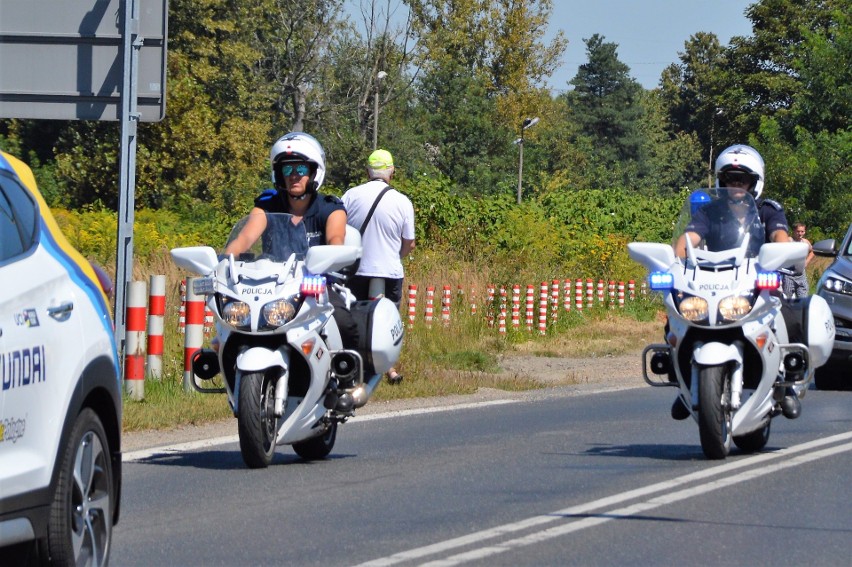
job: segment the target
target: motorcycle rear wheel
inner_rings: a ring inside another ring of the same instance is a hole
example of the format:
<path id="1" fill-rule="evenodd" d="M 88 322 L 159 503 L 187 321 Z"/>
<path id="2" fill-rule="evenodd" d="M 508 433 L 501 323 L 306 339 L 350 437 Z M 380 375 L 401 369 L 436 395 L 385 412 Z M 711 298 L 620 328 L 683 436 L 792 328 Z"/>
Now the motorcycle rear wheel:
<path id="1" fill-rule="evenodd" d="M 732 421 L 732 413 L 730 407 L 730 390 L 727 367 L 723 366 L 707 366 L 699 368 L 699 403 L 698 420 L 700 437 L 702 449 L 707 458 L 715 460 L 726 458 L 730 450 L 732 439 L 731 429 Z"/>
<path id="2" fill-rule="evenodd" d="M 326 432 L 322 435 L 299 442 L 293 444 L 293 449 L 297 455 L 306 460 L 316 460 L 325 458 L 331 451 L 335 443 L 338 423 L 333 421 Z"/>
<path id="3" fill-rule="evenodd" d="M 277 429 L 277 419 L 274 413 L 275 385 L 271 378 L 267 378 L 264 372 L 256 372 L 243 375 L 240 382 L 238 428 L 241 454 L 246 465 L 250 468 L 266 468 L 271 462 L 274 454 Z"/>

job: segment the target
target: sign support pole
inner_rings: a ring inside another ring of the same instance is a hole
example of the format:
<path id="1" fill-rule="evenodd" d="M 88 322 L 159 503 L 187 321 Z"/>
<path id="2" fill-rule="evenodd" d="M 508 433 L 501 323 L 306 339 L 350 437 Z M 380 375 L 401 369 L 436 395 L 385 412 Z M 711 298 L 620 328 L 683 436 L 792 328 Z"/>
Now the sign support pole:
<path id="1" fill-rule="evenodd" d="M 137 110 L 138 79 L 138 56 L 143 43 L 139 35 L 139 11 L 138 0 L 123 0 L 123 79 L 121 97 L 120 181 L 118 211 L 116 260 L 117 258 L 114 314 L 116 343 L 121 360 L 125 347 L 127 288 L 132 277 L 133 259 L 133 243 L 135 176 L 137 140 L 137 128 L 140 116 Z"/>

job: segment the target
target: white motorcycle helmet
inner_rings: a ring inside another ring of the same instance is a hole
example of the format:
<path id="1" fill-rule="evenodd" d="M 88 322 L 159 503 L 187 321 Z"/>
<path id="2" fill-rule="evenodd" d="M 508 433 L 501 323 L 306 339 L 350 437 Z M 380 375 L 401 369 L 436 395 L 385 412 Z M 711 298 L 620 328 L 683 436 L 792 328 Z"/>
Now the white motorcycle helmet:
<path id="1" fill-rule="evenodd" d="M 753 147 L 742 144 L 737 144 L 722 150 L 715 163 L 716 187 L 726 186 L 719 178 L 729 171 L 735 171 L 747 173 L 753 178 L 753 182 L 749 190 L 753 195 L 755 199 L 759 198 L 764 186 L 764 160 Z"/>
<path id="2" fill-rule="evenodd" d="M 312 136 L 303 132 L 290 132 L 277 140 L 273 145 L 270 152 L 270 158 L 273 182 L 276 188 L 286 189 L 285 177 L 282 173 L 281 169 L 284 164 L 290 162 L 308 162 L 311 166 L 311 180 L 308 184 L 306 194 L 316 193 L 324 181 L 325 173 L 325 153 L 320 143 Z"/>

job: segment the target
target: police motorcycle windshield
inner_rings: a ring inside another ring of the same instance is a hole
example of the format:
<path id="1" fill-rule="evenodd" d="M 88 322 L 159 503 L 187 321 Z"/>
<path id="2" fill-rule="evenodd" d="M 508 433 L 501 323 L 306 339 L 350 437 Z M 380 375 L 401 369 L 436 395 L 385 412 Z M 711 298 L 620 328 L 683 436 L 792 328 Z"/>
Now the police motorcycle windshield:
<path id="1" fill-rule="evenodd" d="M 756 202 L 749 192 L 740 188 L 722 188 L 702 189 L 691 192 L 682 208 L 674 227 L 673 244 L 685 233 L 689 232 L 699 234 L 702 238 L 695 247 L 700 256 L 701 251 L 716 253 L 728 251 L 736 251 L 745 246 L 744 258 L 756 258 L 761 246 L 765 240 L 765 229 L 760 219 Z M 694 197 L 698 192 L 703 197 L 699 200 Z"/>
<path id="2" fill-rule="evenodd" d="M 225 246 L 226 249 L 243 231 L 248 225 L 249 238 L 256 238 L 250 248 L 241 254 L 236 259 L 242 261 L 254 261 L 266 259 L 276 262 L 286 262 L 294 253 L 297 261 L 304 260 L 308 250 L 308 238 L 304 222 L 295 223 L 293 215 L 282 213 L 274 213 L 262 212 L 248 215 L 237 222 L 231 231 Z"/>

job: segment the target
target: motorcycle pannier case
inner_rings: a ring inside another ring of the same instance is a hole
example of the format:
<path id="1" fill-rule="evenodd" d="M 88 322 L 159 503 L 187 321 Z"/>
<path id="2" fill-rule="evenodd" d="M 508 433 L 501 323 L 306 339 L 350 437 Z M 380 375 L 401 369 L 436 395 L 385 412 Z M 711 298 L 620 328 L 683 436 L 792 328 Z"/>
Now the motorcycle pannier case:
<path id="1" fill-rule="evenodd" d="M 785 322 L 788 329 L 789 341 L 794 342 L 804 342 L 809 348 L 811 367 L 816 368 L 825 364 L 828 359 L 833 347 L 833 334 L 830 329 L 833 323 L 833 317 L 827 303 L 822 297 L 814 295 L 803 298 L 792 299 L 787 304 L 788 309 L 784 309 Z M 787 317 L 791 317 L 792 321 L 786 321 Z"/>
<path id="2" fill-rule="evenodd" d="M 364 371 L 366 375 L 380 374 L 388 371 L 398 360 L 400 355 L 404 330 L 398 309 L 395 304 L 386 298 L 380 298 L 375 300 L 356 301 L 351 307 L 351 312 L 358 326 L 359 336 L 358 350 L 361 354 L 365 365 Z"/>

